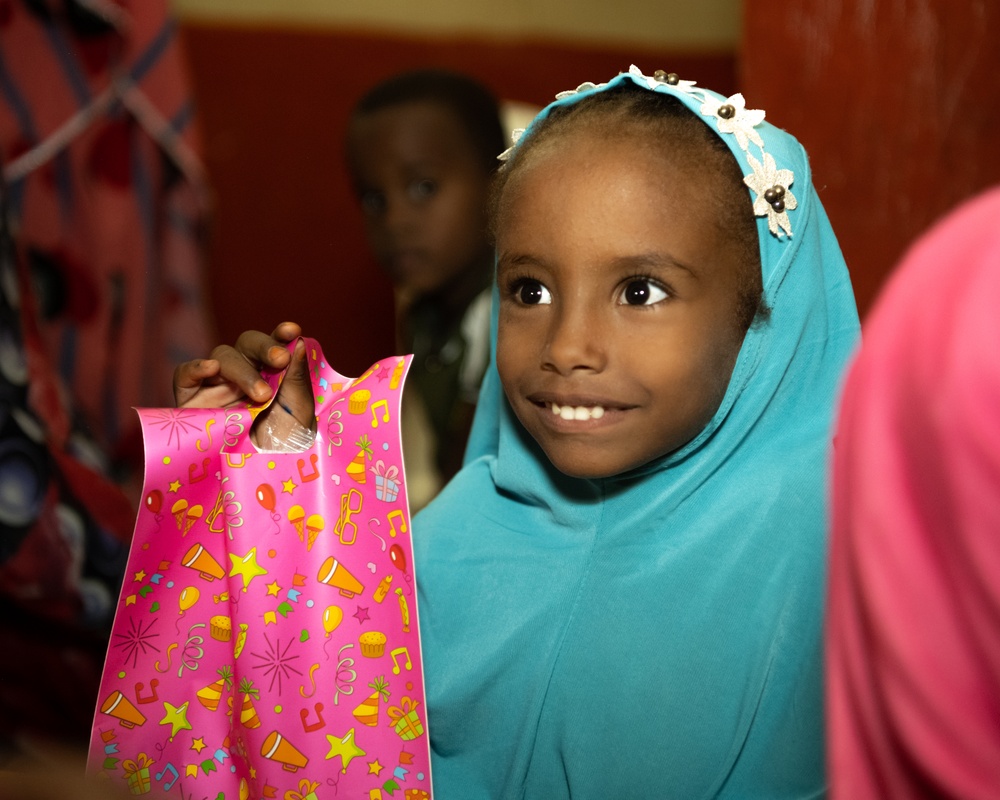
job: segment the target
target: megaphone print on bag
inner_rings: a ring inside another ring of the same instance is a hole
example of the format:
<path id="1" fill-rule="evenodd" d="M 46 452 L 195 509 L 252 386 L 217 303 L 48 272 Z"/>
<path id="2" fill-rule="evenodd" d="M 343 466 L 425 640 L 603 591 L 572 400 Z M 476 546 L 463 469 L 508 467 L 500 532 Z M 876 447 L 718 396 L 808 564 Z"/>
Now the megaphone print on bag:
<path id="1" fill-rule="evenodd" d="M 258 453 L 250 438 L 254 420 L 266 405 L 221 409 L 140 409 L 147 455 L 143 496 L 98 697 L 88 767 L 133 794 L 238 798 L 430 797 L 430 766 L 418 629 L 407 498 L 398 418 L 402 388 L 410 357 L 383 358 L 357 379 L 344 378 L 327 365 L 316 341 L 305 339 L 316 407 L 317 436 L 309 450 L 299 453 Z M 264 375 L 275 390 L 283 374 Z"/>

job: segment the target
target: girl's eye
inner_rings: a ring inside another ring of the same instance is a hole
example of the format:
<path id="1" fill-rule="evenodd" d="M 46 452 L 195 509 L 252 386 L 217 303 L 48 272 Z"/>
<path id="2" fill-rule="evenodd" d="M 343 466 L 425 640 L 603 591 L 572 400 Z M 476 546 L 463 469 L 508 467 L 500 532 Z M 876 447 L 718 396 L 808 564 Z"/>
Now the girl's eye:
<path id="1" fill-rule="evenodd" d="M 654 282 L 648 279 L 633 279 L 626 284 L 621 293 L 619 303 L 624 304 L 638 306 L 655 304 L 667 299 L 668 295 L 664 289 Z"/>
<path id="2" fill-rule="evenodd" d="M 417 201 L 424 200 L 434 195 L 437 190 L 437 185 L 435 181 L 428 179 L 421 180 L 412 182 L 409 186 L 409 193 L 412 199 Z"/>
<path id="3" fill-rule="evenodd" d="M 515 293 L 518 299 L 522 304 L 529 305 L 550 304 L 552 300 L 549 290 L 539 282 L 534 280 L 524 280 L 515 289 Z"/>

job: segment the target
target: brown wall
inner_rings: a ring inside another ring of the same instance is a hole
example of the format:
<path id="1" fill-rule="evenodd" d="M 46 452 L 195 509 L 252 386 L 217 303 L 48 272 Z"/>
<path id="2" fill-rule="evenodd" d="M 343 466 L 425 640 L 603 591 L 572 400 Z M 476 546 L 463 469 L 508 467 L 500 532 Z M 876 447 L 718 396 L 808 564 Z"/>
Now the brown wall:
<path id="1" fill-rule="evenodd" d="M 735 61 L 733 52 L 684 54 L 538 42 L 394 37 L 337 30 L 296 30 L 187 23 L 183 29 L 201 121 L 207 167 L 217 198 L 209 256 L 211 292 L 220 335 L 228 342 L 247 326 L 268 329 L 283 319 L 296 319 L 321 342 L 331 363 L 344 374 L 358 375 L 373 361 L 395 350 L 390 286 L 372 263 L 363 240 L 360 215 L 350 195 L 342 155 L 342 137 L 351 104 L 373 83 L 398 71 L 419 66 L 439 66 L 463 70 L 481 79 L 503 98 L 544 105 L 557 92 L 587 80 L 604 81 L 634 62 L 648 72 L 663 67 L 727 93 L 734 90 Z"/>
<path id="2" fill-rule="evenodd" d="M 995 157 L 1000 135 L 1000 2 L 985 0 L 746 0 L 740 70 L 742 87 L 751 106 L 766 109 L 768 119 L 796 134 L 810 153 L 816 183 L 847 258 L 861 310 L 866 312 L 884 279 L 906 247 L 926 227 L 966 197 L 1000 180 L 1000 161 Z"/>

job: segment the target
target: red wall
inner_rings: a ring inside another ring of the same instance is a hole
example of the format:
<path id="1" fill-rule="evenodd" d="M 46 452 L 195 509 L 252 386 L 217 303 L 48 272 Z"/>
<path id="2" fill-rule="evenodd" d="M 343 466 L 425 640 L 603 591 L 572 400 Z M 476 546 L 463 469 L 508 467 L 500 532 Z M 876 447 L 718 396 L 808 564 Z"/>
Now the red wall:
<path id="1" fill-rule="evenodd" d="M 305 31 L 186 25 L 183 30 L 202 127 L 206 163 L 217 198 L 209 254 L 211 291 L 218 329 L 225 342 L 247 327 L 269 329 L 284 318 L 299 321 L 321 342 L 331 363 L 344 374 L 356 375 L 380 357 L 395 351 L 391 288 L 372 263 L 363 240 L 360 215 L 350 195 L 342 155 L 342 138 L 349 110 L 357 98 L 374 83 L 398 71 L 419 66 L 439 66 L 463 70 L 481 79 L 501 97 L 544 105 L 558 92 L 587 80 L 604 81 L 634 62 L 648 72 L 664 67 L 727 94 L 734 90 L 735 60 L 733 53 L 634 52 L 626 49 L 574 47 L 549 43 L 397 38 L 329 31 Z"/>
<path id="2" fill-rule="evenodd" d="M 847 258 L 862 313 L 868 309 L 881 284 L 906 247 L 925 228 L 960 201 L 1000 179 L 1000 163 L 996 152 L 1000 139 L 1000 4 L 993 0 L 833 0 L 746 0 L 740 75 L 749 106 L 765 109 L 769 120 L 795 133 L 810 153 L 816 183 Z"/>

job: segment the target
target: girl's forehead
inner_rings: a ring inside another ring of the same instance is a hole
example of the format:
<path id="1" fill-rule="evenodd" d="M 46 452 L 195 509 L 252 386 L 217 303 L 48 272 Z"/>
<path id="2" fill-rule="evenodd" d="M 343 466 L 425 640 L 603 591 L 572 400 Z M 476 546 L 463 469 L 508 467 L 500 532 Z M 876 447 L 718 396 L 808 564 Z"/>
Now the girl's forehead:
<path id="1" fill-rule="evenodd" d="M 541 153 L 513 176 L 496 231 L 500 262 L 523 249 L 545 248 L 603 258 L 630 259 L 654 253 L 690 253 L 693 260 L 704 260 L 703 254 L 710 251 L 714 260 L 720 250 L 728 250 L 728 238 L 719 236 L 719 219 L 714 202 L 704 202 L 706 184 L 698 175 L 690 174 L 648 149 L 632 147 L 627 140 L 607 142 L 581 136 L 566 146 Z"/>
<path id="2" fill-rule="evenodd" d="M 527 195 L 552 188 L 554 182 L 560 190 L 548 193 L 560 204 L 575 204 L 580 199 L 576 193 L 584 183 L 597 184 L 587 196 L 591 203 L 627 205 L 634 202 L 653 203 L 664 210 L 679 203 L 709 207 L 715 207 L 712 194 L 731 190 L 718 178 L 718 173 L 703 162 L 681 155 L 679 150 L 652 140 L 639 130 L 621 131 L 619 136 L 610 139 L 602 129 L 580 126 L 566 131 L 532 149 L 509 176 L 498 208 L 497 233 L 501 232 L 506 217 L 525 201 Z M 546 220 L 536 220 L 535 224 L 544 227 Z"/>

